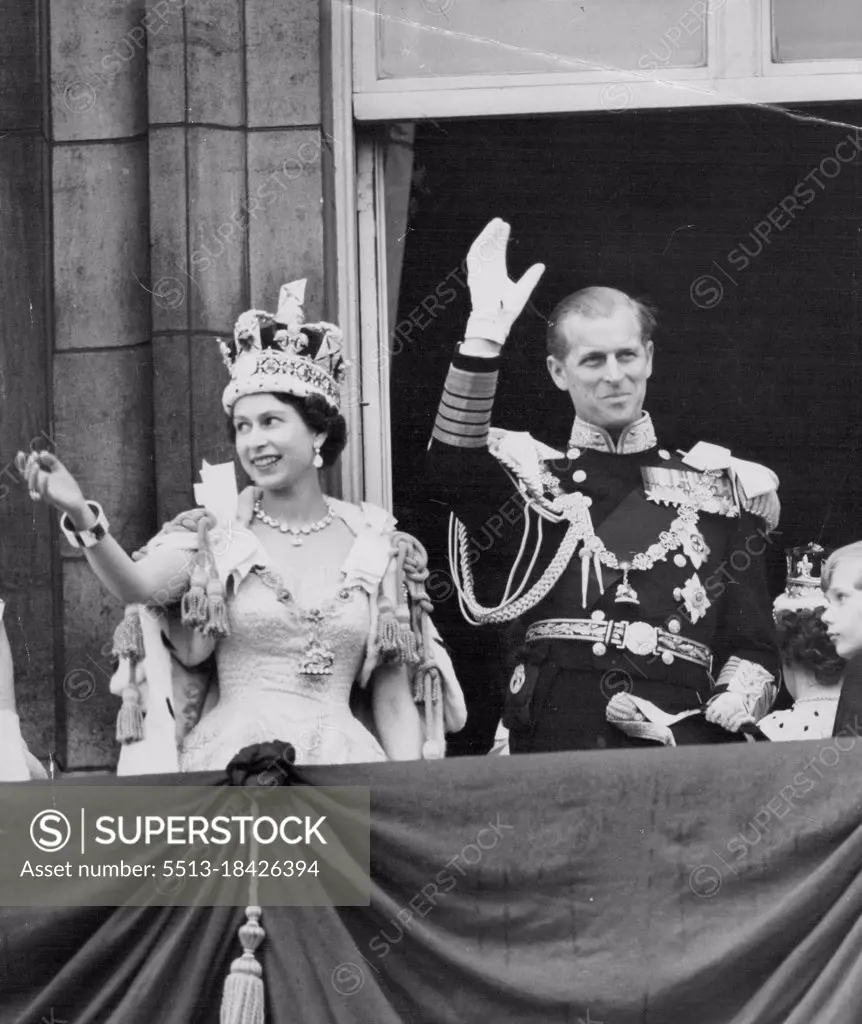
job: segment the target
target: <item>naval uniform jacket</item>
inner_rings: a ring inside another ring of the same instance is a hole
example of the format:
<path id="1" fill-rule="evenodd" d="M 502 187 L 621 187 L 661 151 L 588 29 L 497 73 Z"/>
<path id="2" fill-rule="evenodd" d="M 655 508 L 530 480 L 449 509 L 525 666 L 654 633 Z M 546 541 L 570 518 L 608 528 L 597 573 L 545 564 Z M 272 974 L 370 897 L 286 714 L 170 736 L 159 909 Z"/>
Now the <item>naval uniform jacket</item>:
<path id="1" fill-rule="evenodd" d="M 507 687 L 505 717 L 513 753 L 621 746 L 632 742 L 604 716 L 613 694 L 625 691 L 672 715 L 700 707 L 724 687 L 744 690 L 778 680 L 779 660 L 773 643 L 771 607 L 764 570 L 770 524 L 747 510 L 751 504 L 731 469 L 706 474 L 685 464 L 680 456 L 659 448 L 648 413 L 626 429 L 615 444 L 607 432 L 576 418 L 568 447 L 552 450 L 525 434 L 513 434 L 489 428 L 500 359 L 456 355 L 450 368 L 428 452 L 437 491 L 463 526 L 460 544 L 454 537 L 453 576 L 471 575 L 474 601 L 487 609 L 499 604 L 522 547 L 511 591 L 524 583 L 517 627 L 530 639 L 530 625 L 552 621 L 543 634 L 521 647 L 521 659 Z M 654 547 L 688 501 L 699 505 L 693 534 L 646 569 L 628 571 L 601 565 L 602 593 L 592 558 L 582 563 L 578 549 L 547 593 L 529 593 L 559 552 L 570 523 L 543 518 L 532 498 L 541 491 L 546 504 L 561 495 L 583 494 L 596 535 L 621 563 Z M 666 642 L 640 654 L 644 625 L 626 630 L 625 622 L 657 627 Z M 589 640 L 564 638 L 568 620 L 591 621 L 594 634 Z M 636 591 L 637 603 L 616 601 L 624 582 Z M 697 660 L 683 658 L 689 639 Z M 686 499 L 693 486 L 700 497 Z M 525 522 L 531 528 L 524 543 Z"/>

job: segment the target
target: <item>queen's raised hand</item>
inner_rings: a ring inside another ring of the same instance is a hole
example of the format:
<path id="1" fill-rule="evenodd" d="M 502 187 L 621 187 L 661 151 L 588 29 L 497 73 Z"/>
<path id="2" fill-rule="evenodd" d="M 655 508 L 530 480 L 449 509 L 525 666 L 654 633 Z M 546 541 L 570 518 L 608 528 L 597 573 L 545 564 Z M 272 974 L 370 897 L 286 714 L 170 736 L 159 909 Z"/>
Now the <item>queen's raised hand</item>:
<path id="1" fill-rule="evenodd" d="M 42 501 L 69 515 L 73 522 L 78 523 L 82 516 L 86 517 L 88 510 L 86 501 L 79 485 L 71 473 L 54 454 L 46 451 L 36 451 L 29 454 L 18 452 L 15 459 L 16 467 L 26 482 L 32 501 Z"/>

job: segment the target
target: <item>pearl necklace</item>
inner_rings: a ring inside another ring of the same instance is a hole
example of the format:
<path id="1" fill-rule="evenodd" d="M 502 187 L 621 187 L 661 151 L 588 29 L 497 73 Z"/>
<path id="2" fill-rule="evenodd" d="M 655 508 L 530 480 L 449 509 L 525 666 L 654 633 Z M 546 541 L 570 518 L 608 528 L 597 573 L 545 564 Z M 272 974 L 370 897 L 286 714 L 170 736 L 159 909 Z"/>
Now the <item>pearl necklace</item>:
<path id="1" fill-rule="evenodd" d="M 327 509 L 326 515 L 319 520 L 301 527 L 293 527 L 265 513 L 262 508 L 262 499 L 258 499 L 254 507 L 254 516 L 268 526 L 290 536 L 293 546 L 303 546 L 303 537 L 323 530 L 333 522 L 334 514 L 332 507 L 328 500 L 324 499 Z"/>

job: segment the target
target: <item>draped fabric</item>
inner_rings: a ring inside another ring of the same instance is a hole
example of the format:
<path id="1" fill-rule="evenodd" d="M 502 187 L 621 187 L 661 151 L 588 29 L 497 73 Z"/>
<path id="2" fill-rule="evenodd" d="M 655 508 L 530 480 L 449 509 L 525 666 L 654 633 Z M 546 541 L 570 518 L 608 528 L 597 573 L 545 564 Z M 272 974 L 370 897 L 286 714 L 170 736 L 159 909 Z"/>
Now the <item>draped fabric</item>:
<path id="1" fill-rule="evenodd" d="M 849 731 L 828 741 L 577 753 L 294 770 L 292 783 L 370 785 L 372 792 L 372 905 L 367 908 L 265 909 L 262 920 L 267 936 L 260 953 L 267 990 L 267 1024 L 487 1024 L 692 1024 L 857 1024 L 862 1003 L 862 751 L 858 737 Z M 243 909 L 118 909 L 2 910 L 0 1022 L 12 1024 L 65 1021 L 76 1024 L 206 1024 L 216 1021 L 223 980 L 240 949 L 236 935 Z M 225 774 L 183 777 L 185 783 L 225 784 Z"/>

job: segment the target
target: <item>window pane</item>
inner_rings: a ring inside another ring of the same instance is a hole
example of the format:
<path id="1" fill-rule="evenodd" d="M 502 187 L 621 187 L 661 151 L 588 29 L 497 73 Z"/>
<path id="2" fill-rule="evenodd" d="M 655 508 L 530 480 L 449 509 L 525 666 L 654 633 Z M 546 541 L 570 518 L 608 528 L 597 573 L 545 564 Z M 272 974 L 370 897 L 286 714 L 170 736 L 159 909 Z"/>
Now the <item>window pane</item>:
<path id="1" fill-rule="evenodd" d="M 773 36 L 773 62 L 784 62 L 815 60 L 862 59 L 862 2 L 858 0 L 820 0 L 814 5 L 808 0 L 772 0 Z"/>
<path id="2" fill-rule="evenodd" d="M 706 62 L 705 0 L 521 0 L 378 0 L 378 78 L 390 78 L 591 71 L 609 67 L 653 73 L 664 68 L 704 66 Z"/>

